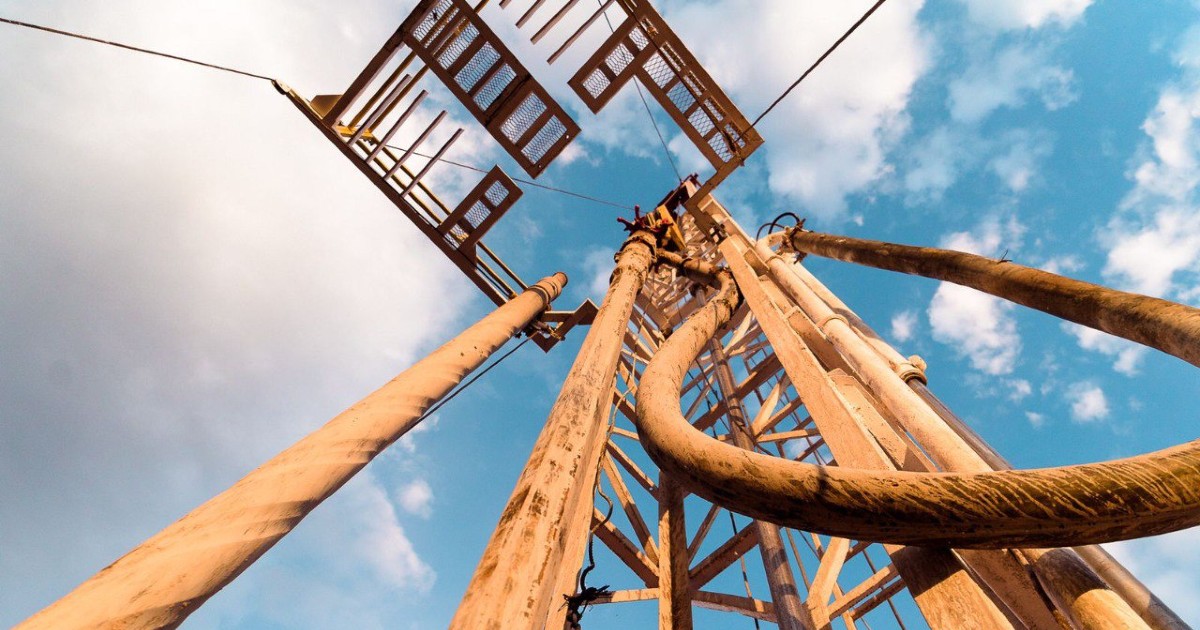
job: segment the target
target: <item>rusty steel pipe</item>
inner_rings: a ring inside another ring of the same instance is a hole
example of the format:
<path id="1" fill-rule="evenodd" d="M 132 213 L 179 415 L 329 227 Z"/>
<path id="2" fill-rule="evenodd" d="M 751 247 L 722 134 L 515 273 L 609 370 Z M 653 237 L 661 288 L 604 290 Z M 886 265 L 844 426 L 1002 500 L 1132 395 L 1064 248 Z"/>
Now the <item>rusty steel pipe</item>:
<path id="1" fill-rule="evenodd" d="M 844 315 L 835 311 L 795 273 L 792 266 L 760 242 L 754 249 L 761 259 L 765 261 L 771 277 L 780 288 L 813 322 L 873 393 L 943 470 L 959 472 L 981 472 L 989 469 L 984 460 L 972 450 L 963 448 L 958 435 L 912 390 L 902 374 L 855 330 Z"/>
<path id="2" fill-rule="evenodd" d="M 884 472 L 817 466 L 751 453 L 711 439 L 691 426 L 680 412 L 680 391 L 687 368 L 731 316 L 739 294 L 729 273 L 722 272 L 718 294 L 692 316 L 663 344 L 645 372 L 637 394 L 638 428 L 642 443 L 653 460 L 699 496 L 743 514 L 790 527 L 856 539 L 910 545 L 967 548 L 1055 547 L 1112 541 L 1169 532 L 1200 524 L 1200 441 L 1133 458 L 1102 463 L 1046 469 L 968 473 Z"/>
<path id="3" fill-rule="evenodd" d="M 578 515 L 594 511 L 592 491 L 606 439 L 604 428 L 623 341 L 637 296 L 655 258 L 655 239 L 650 233 L 637 231 L 621 247 L 608 291 L 511 496 L 486 547 L 449 627 L 464 630 L 542 630 L 555 609 L 563 605 L 563 593 L 555 592 L 560 562 L 581 560 L 582 547 L 577 548 L 580 557 L 564 560 L 572 534 L 571 527 L 583 521 Z"/>
<path id="4" fill-rule="evenodd" d="M 841 353 L 854 363 L 857 370 L 909 431 L 920 437 L 922 446 L 937 460 L 944 462 L 945 470 L 956 472 L 977 472 L 1012 468 L 1006 465 L 997 466 L 998 455 L 927 391 L 923 376 L 895 362 L 891 355 L 899 355 L 885 344 L 871 345 L 868 340 L 869 328 L 859 320 L 858 327 L 853 322 L 858 318 L 840 301 L 837 308 L 815 289 L 821 284 L 814 277 L 801 277 L 799 266 L 786 263 L 760 242 L 757 251 L 770 267 L 772 276 L 780 285 L 814 320 L 823 322 L 821 327 Z M 1149 609 L 1135 606 L 1133 599 L 1106 592 L 1104 581 L 1068 552 L 1048 553 L 1044 550 L 1016 551 L 1036 567 L 1040 577 L 1072 576 L 1068 579 L 1042 579 L 1045 592 L 1085 628 L 1146 627 L 1135 615 L 1147 616 Z M 975 561 L 987 561 L 979 552 L 965 551 L 960 555 L 977 571 L 986 566 Z M 917 427 L 934 427 L 940 432 L 917 431 Z M 946 424 L 954 431 L 946 434 Z"/>
<path id="5" fill-rule="evenodd" d="M 969 253 L 933 248 L 908 246 L 869 240 L 835 236 L 793 228 L 785 237 L 785 242 L 795 251 L 887 270 L 926 277 L 961 285 L 1159 350 L 1200 367 L 1200 309 L 1144 295 L 1121 291 L 1001 260 L 995 260 Z"/>
<path id="6" fill-rule="evenodd" d="M 1073 548 L 1080 558 L 1154 630 L 1190 630 L 1186 623 L 1139 580 L 1100 546 L 1088 545 Z M 912 387 L 964 440 L 974 450 L 995 470 L 1012 470 L 1010 463 L 993 449 L 970 427 L 951 411 L 921 382 L 909 381 Z"/>
<path id="7" fill-rule="evenodd" d="M 75 628 L 174 628 L 287 534 L 309 513 L 379 454 L 417 424 L 424 412 L 517 333 L 529 326 L 559 295 L 568 278 L 560 273 L 542 280 L 497 309 L 344 412 L 111 564 L 62 598 L 16 627 L 23 630 Z"/>

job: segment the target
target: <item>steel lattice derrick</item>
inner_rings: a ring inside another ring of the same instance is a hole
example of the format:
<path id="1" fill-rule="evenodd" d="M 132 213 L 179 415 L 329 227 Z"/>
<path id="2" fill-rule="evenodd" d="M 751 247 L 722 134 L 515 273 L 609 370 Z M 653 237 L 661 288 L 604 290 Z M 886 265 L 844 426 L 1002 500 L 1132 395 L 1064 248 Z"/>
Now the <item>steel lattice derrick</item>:
<path id="1" fill-rule="evenodd" d="M 931 450 L 908 421 L 878 399 L 879 393 L 863 375 L 862 361 L 828 337 L 829 324 L 848 325 L 863 345 L 882 360 L 894 378 L 928 398 L 921 360 L 899 356 L 806 271 L 795 276 L 819 299 L 825 312 L 773 278 L 766 259 L 730 233 L 741 232 L 726 216 L 724 233 L 701 230 L 687 217 L 682 222 L 695 261 L 729 265 L 747 301 L 737 308 L 726 298 L 716 341 L 703 343 L 678 381 L 678 408 L 692 428 L 711 431 L 718 442 L 740 442 L 749 437 L 754 452 L 826 466 L 932 472 L 945 469 L 948 444 Z M 1179 627 L 1136 587 L 1111 590 L 1090 565 L 1096 554 L 1085 549 L 1082 557 L 1069 550 L 959 550 L 881 545 L 783 528 L 792 554 L 783 554 L 802 577 L 797 584 L 806 627 L 827 627 L 836 617 L 849 628 L 867 612 L 887 603 L 903 626 L 895 595 L 913 599 L 931 627 L 959 627 L 964 617 L 993 628 L 1144 626 L 1140 614 L 1153 627 Z M 674 546 L 655 539 L 630 487 L 639 488 L 661 505 L 668 476 L 656 468 L 637 447 L 647 447 L 639 427 L 641 408 L 630 406 L 629 395 L 641 397 L 646 359 L 656 360 L 693 322 L 678 327 L 686 312 L 701 320 L 712 319 L 712 289 L 696 288 L 696 273 L 662 269 L 647 280 L 626 337 L 619 383 L 624 390 L 615 394 L 605 479 L 620 499 L 627 525 L 618 525 L 596 513 L 597 536 L 638 581 L 595 600 L 595 604 L 659 599 L 661 627 L 689 627 L 678 613 L 681 600 L 781 623 L 780 612 L 772 601 L 710 590 L 714 579 L 740 564 L 745 575 L 745 555 L 762 552 L 762 529 L 753 521 L 719 535 L 724 507 L 716 503 L 688 511 L 703 518 L 687 530 L 688 589 L 679 588 L 680 574 L 662 549 Z M 941 436 L 951 436 L 964 460 L 970 447 L 943 411 Z M 826 393 L 811 388 L 809 373 L 818 374 Z M 856 572 L 847 567 L 857 559 L 870 569 Z M 659 260 L 681 264 L 680 256 L 663 255 Z M 795 371 L 797 357 L 810 367 Z M 1127 578 L 1108 570 L 1114 583 Z M 626 484 L 621 475 L 630 475 L 638 483 Z"/>
<path id="2" fill-rule="evenodd" d="M 765 580 L 761 562 L 745 562 L 762 556 L 762 525 L 737 516 L 738 525 L 729 530 L 730 513 L 691 494 L 686 497 L 688 521 L 683 543 L 662 538 L 673 530 L 661 526 L 670 509 L 660 511 L 658 532 L 653 525 L 653 509 L 669 503 L 669 483 L 643 452 L 636 429 L 633 399 L 648 360 L 652 358 L 684 317 L 708 300 L 705 292 L 696 293 L 694 283 L 666 264 L 646 280 L 633 312 L 616 374 L 609 436 L 598 483 L 617 505 L 611 518 L 606 518 L 603 503 L 594 508 L 591 526 L 601 544 L 611 553 L 609 571 L 623 565 L 627 581 L 612 584 L 612 592 L 592 601 L 592 606 L 659 599 L 661 627 L 691 627 L 679 611 L 690 606 L 738 614 L 780 624 L 780 614 L 766 589 L 737 592 Z M 758 451 L 828 463 L 831 455 L 749 308 L 743 308 L 723 339 L 693 364 L 684 394 L 689 419 L 723 440 L 733 440 L 751 431 Z M 799 576 L 792 587 L 803 616 L 798 627 L 808 627 L 813 617 L 836 619 L 854 629 L 867 614 L 890 617 L 912 603 L 893 605 L 892 597 L 908 597 L 903 581 L 879 545 L 838 541 L 791 529 L 779 531 L 776 562 Z M 688 252 L 713 262 L 721 262 L 721 255 L 687 217 L 683 229 L 691 239 Z M 675 568 L 664 587 L 661 578 L 672 560 L 687 562 L 686 589 L 680 587 L 683 575 Z M 750 580 L 739 578 L 743 563 Z M 562 625 L 552 615 L 548 628 Z M 722 372 L 729 378 L 724 388 L 719 382 Z M 614 581 L 606 574 L 593 580 Z"/>
<path id="3" fill-rule="evenodd" d="M 817 350 L 829 325 L 847 326 L 854 317 L 830 312 L 831 304 L 823 304 L 824 313 L 799 298 L 794 303 L 776 287 L 774 304 L 770 287 L 778 278 L 768 271 L 767 256 L 757 256 L 744 234 L 725 213 L 708 222 L 712 234 L 716 235 L 746 297 L 793 381 L 798 383 L 816 420 L 824 419 L 824 440 L 851 446 L 847 454 L 858 457 L 872 452 L 883 462 L 892 457 L 891 465 L 910 462 L 903 452 L 887 452 L 888 440 L 879 439 L 879 431 L 894 422 L 897 435 L 913 438 L 936 458 L 940 467 L 976 470 L 970 462 L 984 460 L 938 415 L 939 427 L 914 428 L 914 417 L 903 418 L 873 399 L 880 387 L 870 387 L 861 370 L 865 357 L 827 340 L 824 351 Z M 704 492 L 705 496 L 741 510 L 764 497 L 752 486 L 770 480 L 773 457 L 735 456 L 733 448 L 699 445 L 712 442 L 685 428 L 687 418 L 673 420 L 669 439 L 656 415 L 680 413 L 671 410 L 687 401 L 670 402 L 685 380 L 685 364 L 702 355 L 707 338 L 731 318 L 732 285 L 723 280 L 719 299 L 709 302 L 665 344 L 646 373 L 637 408 L 643 442 L 656 460 L 685 475 L 692 489 Z M 1112 591 L 1082 559 L 1069 550 L 1023 550 L 1010 555 L 984 557 L 974 552 L 957 552 L 958 560 L 974 574 L 961 583 L 978 582 L 976 589 L 989 585 L 999 601 L 992 602 L 994 620 L 989 626 L 1004 627 L 1004 617 L 1016 617 L 1022 624 L 1040 628 L 1051 622 L 1038 612 L 1036 586 L 1044 590 L 1057 614 L 1080 627 L 1143 627 L 1139 614 L 1158 627 L 1151 612 L 1137 592 L 1125 600 Z M 814 508 L 824 497 L 837 495 L 841 474 L 866 479 L 860 472 L 872 466 L 837 456 L 859 472 L 830 468 L 820 469 L 815 483 L 829 490 L 809 495 L 808 504 Z M 775 479 L 798 490 L 810 482 L 797 472 L 805 468 L 780 464 L 777 468 L 795 473 Z M 911 361 L 892 361 L 893 379 L 903 374 L 922 388 Z M 915 566 L 936 579 L 930 585 L 945 586 L 952 582 L 930 571 L 940 563 L 925 558 Z M 849 371 L 821 362 L 830 353 L 841 354 Z M 861 335 L 859 351 L 874 356 L 869 330 Z M 918 482 L 946 477 L 900 474 L 897 478 Z M 726 481 L 745 486 L 742 490 L 717 490 Z M 951 616 L 963 613 L 962 601 L 947 609 Z M 1029 568 L 1038 577 L 1038 585 L 1028 584 Z M 801 342 L 802 334 L 794 328 L 808 327 L 808 337 Z M 724 211 L 709 198 L 702 205 Z M 988 527 L 987 520 L 977 520 L 972 527 Z M 857 504 L 841 514 L 862 510 Z M 943 564 L 950 568 L 956 561 L 949 557 Z M 782 522 L 801 523 L 785 515 Z M 906 576 L 912 587 L 921 583 Z M 764 515 L 763 511 L 748 509 L 751 514 Z M 864 489 L 854 482 L 853 493 Z M 687 451 L 686 460 L 674 458 Z M 891 357 L 880 351 L 879 359 Z M 990 603 L 977 597 L 984 607 Z"/>

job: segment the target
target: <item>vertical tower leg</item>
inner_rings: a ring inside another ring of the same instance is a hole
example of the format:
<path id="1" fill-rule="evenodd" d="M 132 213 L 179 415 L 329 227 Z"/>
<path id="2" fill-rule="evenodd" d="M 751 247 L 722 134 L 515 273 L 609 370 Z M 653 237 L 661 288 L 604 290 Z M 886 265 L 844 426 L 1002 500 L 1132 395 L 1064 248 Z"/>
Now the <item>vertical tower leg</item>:
<path id="1" fill-rule="evenodd" d="M 691 630 L 693 626 L 691 590 L 689 580 L 689 557 L 684 512 L 684 499 L 687 492 L 664 472 L 660 476 L 659 493 L 659 546 L 658 550 L 659 568 L 659 630 Z"/>
<path id="2" fill-rule="evenodd" d="M 66 596 L 24 622 L 19 628 L 175 627 L 295 527 L 314 508 L 420 421 L 422 414 L 514 335 L 528 326 L 559 294 L 568 279 L 562 273 L 546 278 L 498 309 L 323 426 L 99 572 Z"/>
<path id="3" fill-rule="evenodd" d="M 778 526 L 762 521 L 755 521 L 754 525 L 758 532 L 760 552 L 773 602 L 779 627 L 783 630 L 805 630 L 803 606 L 798 594 L 796 582 L 782 540 Z M 753 450 L 755 441 L 750 431 L 745 410 L 740 400 L 736 399 L 736 389 L 732 372 L 728 364 L 726 355 L 718 340 L 711 342 L 711 355 L 713 359 L 717 385 L 723 400 L 727 401 L 731 437 L 735 445 L 745 450 Z"/>
<path id="4" fill-rule="evenodd" d="M 611 285 L 523 472 L 480 561 L 450 627 L 462 630 L 501 629 L 508 630 L 541 629 L 545 624 L 552 605 L 561 605 L 561 594 L 554 593 L 558 568 L 564 561 L 564 543 L 571 539 L 570 525 L 580 522 L 578 510 L 592 511 L 592 492 L 606 435 L 602 426 L 611 401 L 611 389 L 633 306 L 655 256 L 654 237 L 641 231 L 629 238 L 619 252 Z M 576 567 L 580 558 L 570 558 Z"/>

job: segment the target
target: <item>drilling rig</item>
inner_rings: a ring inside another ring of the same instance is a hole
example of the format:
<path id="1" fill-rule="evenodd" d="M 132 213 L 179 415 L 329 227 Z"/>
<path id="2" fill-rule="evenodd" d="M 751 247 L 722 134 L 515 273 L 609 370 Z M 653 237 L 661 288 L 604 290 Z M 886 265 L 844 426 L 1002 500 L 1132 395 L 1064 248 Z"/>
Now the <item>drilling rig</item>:
<path id="1" fill-rule="evenodd" d="M 526 283 L 484 239 L 523 195 L 518 179 L 493 165 L 458 203 L 446 201 L 429 174 L 468 130 L 446 128 L 449 112 L 432 107 L 431 89 L 445 89 L 529 178 L 541 176 L 582 132 L 579 125 L 479 13 L 486 1 L 422 0 L 342 92 L 305 97 L 279 81 L 274 86 L 494 304 L 495 310 L 385 385 L 24 622 L 19 628 L 175 627 L 263 554 L 369 462 L 426 418 L 428 411 L 513 337 L 523 336 L 549 353 L 570 333 L 585 338 L 450 625 L 459 629 L 572 629 L 595 607 L 657 600 L 660 629 L 690 629 L 697 606 L 794 630 L 926 626 L 939 629 L 1182 628 L 1188 627 L 1099 545 L 1200 525 L 1200 441 L 1112 462 L 1025 471 L 1013 468 L 931 392 L 921 358 L 901 355 L 802 264 L 806 256 L 822 257 L 956 283 L 1200 363 L 1200 310 L 966 253 L 853 239 L 808 230 L 799 216 L 781 217 L 763 234 L 748 234 L 718 199 L 719 186 L 766 141 L 648 0 L 535 2 L 520 15 L 499 0 L 500 11 L 552 64 L 583 57 L 566 84 L 591 112 L 600 112 L 621 89 L 644 90 L 708 162 L 709 170 L 685 178 L 648 211 L 623 219 L 628 236 L 615 252 L 611 282 L 601 302 L 554 309 L 567 279 L 560 272 Z M 599 578 L 596 547 L 626 569 L 622 583 Z M 725 592 L 713 580 L 735 566 L 741 569 L 746 592 Z M 770 590 L 754 596 L 750 571 Z"/>

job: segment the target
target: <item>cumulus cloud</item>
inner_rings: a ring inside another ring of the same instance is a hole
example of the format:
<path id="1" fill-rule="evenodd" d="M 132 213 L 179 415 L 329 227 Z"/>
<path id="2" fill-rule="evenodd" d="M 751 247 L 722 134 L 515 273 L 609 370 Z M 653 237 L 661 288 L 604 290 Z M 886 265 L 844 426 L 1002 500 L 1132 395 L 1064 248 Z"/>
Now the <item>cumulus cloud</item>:
<path id="1" fill-rule="evenodd" d="M 1072 419 L 1081 424 L 1092 423 L 1108 417 L 1110 412 L 1107 398 L 1104 391 L 1094 383 L 1085 381 L 1072 384 L 1067 390 L 1066 395 L 1067 400 L 1070 404 L 1070 410 Z"/>
<path id="2" fill-rule="evenodd" d="M 958 354 L 969 360 L 972 367 L 985 373 L 993 375 L 1009 374 L 1014 370 L 1021 348 L 1021 341 L 1012 312 L 1012 304 L 998 298 L 956 284 L 940 283 L 927 310 L 934 340 L 951 346 Z M 1013 216 L 1003 220 L 993 216 L 972 231 L 952 233 L 943 239 L 941 247 L 995 257 L 1004 249 L 1018 247 L 1025 228 Z"/>
<path id="3" fill-rule="evenodd" d="M 1200 55 L 1195 53 L 1195 44 L 1184 41 L 1175 57 L 1180 69 L 1180 78 L 1163 88 L 1156 106 L 1142 126 L 1147 138 L 1131 168 L 1130 177 L 1134 185 L 1106 229 L 1108 253 L 1104 274 L 1122 286 L 1151 295 L 1195 299 L 1200 267 L 1200 168 Z M 1194 27 L 1188 34 L 1200 32 Z"/>
<path id="4" fill-rule="evenodd" d="M 759 125 L 770 144 L 763 146 L 771 191 L 805 205 L 813 214 L 824 217 L 843 216 L 845 196 L 871 187 L 890 171 L 886 155 L 908 128 L 905 112 L 914 83 L 928 68 L 929 44 L 917 20 L 922 1 L 885 6 L 853 36 L 861 44 L 844 46 Z M 700 3 L 673 0 L 663 3 L 663 12 L 687 42 L 705 42 L 693 48 L 711 73 L 751 118 L 771 101 L 858 18 L 869 5 L 867 1 L 825 2 L 786 0 L 762 0 L 749 12 L 741 1 L 723 0 Z"/>
<path id="5" fill-rule="evenodd" d="M 1015 402 L 1019 402 L 1032 394 L 1032 386 L 1029 381 L 1022 379 L 1013 379 L 1004 383 L 1010 388 L 1009 399 Z"/>
<path id="6" fill-rule="evenodd" d="M 1040 166 L 1053 153 L 1053 137 L 1038 129 L 1012 129 L 999 136 L 982 130 L 991 117 L 1000 110 L 1018 110 L 1037 105 L 1050 112 L 1071 105 L 1078 97 L 1073 72 L 1059 61 L 1057 31 L 1045 28 L 1051 24 L 1069 27 L 1091 0 L 1076 3 L 1075 7 L 1042 1 L 992 3 L 963 0 L 975 25 L 963 29 L 960 23 L 946 37 L 966 51 L 966 62 L 958 69 L 958 60 L 948 56 L 944 61 L 952 73 L 946 83 L 948 121 L 905 143 L 912 148 L 899 160 L 903 169 L 903 185 L 910 195 L 910 204 L 937 200 L 964 175 L 982 167 L 999 177 L 1013 195 L 1022 194 L 1039 181 Z M 1028 32 L 1016 39 L 1009 34 L 1014 29 Z M 953 50 L 953 45 L 944 45 L 943 50 Z"/>
<path id="7" fill-rule="evenodd" d="M 1026 412 L 1025 414 L 1032 427 L 1039 429 L 1045 425 L 1046 419 L 1043 413 L 1031 412 Z"/>
<path id="8" fill-rule="evenodd" d="M 928 314 L 934 339 L 950 346 L 960 355 L 968 359 L 973 368 L 992 375 L 1010 374 L 1014 369 L 1021 349 L 1021 341 L 1009 303 L 966 287 L 942 282 L 936 291 L 928 309 Z"/>
<path id="9" fill-rule="evenodd" d="M 893 338 L 899 342 L 906 342 L 913 338 L 917 321 L 917 315 L 914 311 L 906 310 L 894 315 L 891 321 L 891 334 Z"/>
<path id="10" fill-rule="evenodd" d="M 967 252 L 983 256 L 997 257 L 1007 250 L 1011 251 L 1020 247 L 1026 228 L 1013 214 L 1005 217 L 992 216 L 987 218 L 973 230 L 952 233 L 943 238 L 940 246 L 946 249 Z"/>
<path id="11" fill-rule="evenodd" d="M 1131 229 L 1115 225 L 1122 231 L 1113 236 L 1103 273 L 1126 288 L 1149 295 L 1167 297 L 1184 288 L 1176 284 L 1181 272 L 1194 271 L 1200 256 L 1200 217 L 1187 208 L 1163 208 L 1146 222 Z M 1127 223 L 1119 219 L 1113 223 Z"/>
<path id="12" fill-rule="evenodd" d="M 939 200 L 944 192 L 954 185 L 962 173 L 978 161 L 978 153 L 972 149 L 982 143 L 967 130 L 949 126 L 942 126 L 922 138 L 915 140 L 906 158 L 908 164 L 903 179 L 905 189 L 913 194 L 913 200 L 929 199 L 935 201 Z"/>
<path id="13" fill-rule="evenodd" d="M 1051 155 L 1053 144 L 1046 133 L 1035 133 L 1025 130 L 1015 130 L 1007 133 L 1001 141 L 1001 145 L 1008 145 L 1004 150 L 990 161 L 989 165 L 992 170 L 1005 184 L 1012 193 L 1023 193 L 1037 178 L 1041 162 Z"/>
<path id="14" fill-rule="evenodd" d="M 583 264 L 586 274 L 584 287 L 587 293 L 585 297 L 592 299 L 598 305 L 608 290 L 614 267 L 613 251 L 605 248 L 595 248 L 590 250 L 584 255 Z"/>
<path id="15" fill-rule="evenodd" d="M 1055 274 L 1064 275 L 1080 271 L 1084 268 L 1084 263 L 1078 256 L 1072 255 L 1065 255 L 1050 258 L 1037 266 L 1043 270 Z"/>
<path id="16" fill-rule="evenodd" d="M 9 30 L 0 41 L 0 56 L 24 62 L 0 66 L 0 136 L 0 295 L 0 471 L 0 525 L 8 545 L 0 560 L 4 574 L 23 576 L 0 584 L 0 624 L 11 626 L 388 380 L 453 329 L 476 291 L 345 159 L 267 83 L 38 33 Z M 395 26 L 384 20 L 364 31 L 342 16 L 392 12 L 376 1 L 355 0 L 328 12 L 281 2 L 139 3 L 120 0 L 64 10 L 56 2 L 23 6 L 20 17 L 287 77 L 312 92 L 343 88 Z M 378 564 L 354 564 L 368 592 L 415 588 L 433 577 L 405 536 L 380 490 L 368 483 L 343 489 L 351 508 L 342 510 L 346 558 L 357 558 L 353 540 L 371 541 Z M 348 582 L 323 584 L 294 584 L 288 601 L 305 599 L 316 588 L 336 602 Z M 306 522 L 283 545 L 302 545 L 323 528 Z M 256 601 L 232 599 L 244 606 L 228 615 L 252 614 Z M 337 56 L 320 54 L 313 41 L 340 50 Z M 286 627 L 334 627 L 300 619 Z M 54 125 L 38 123 L 24 113 L 31 111 Z"/>

